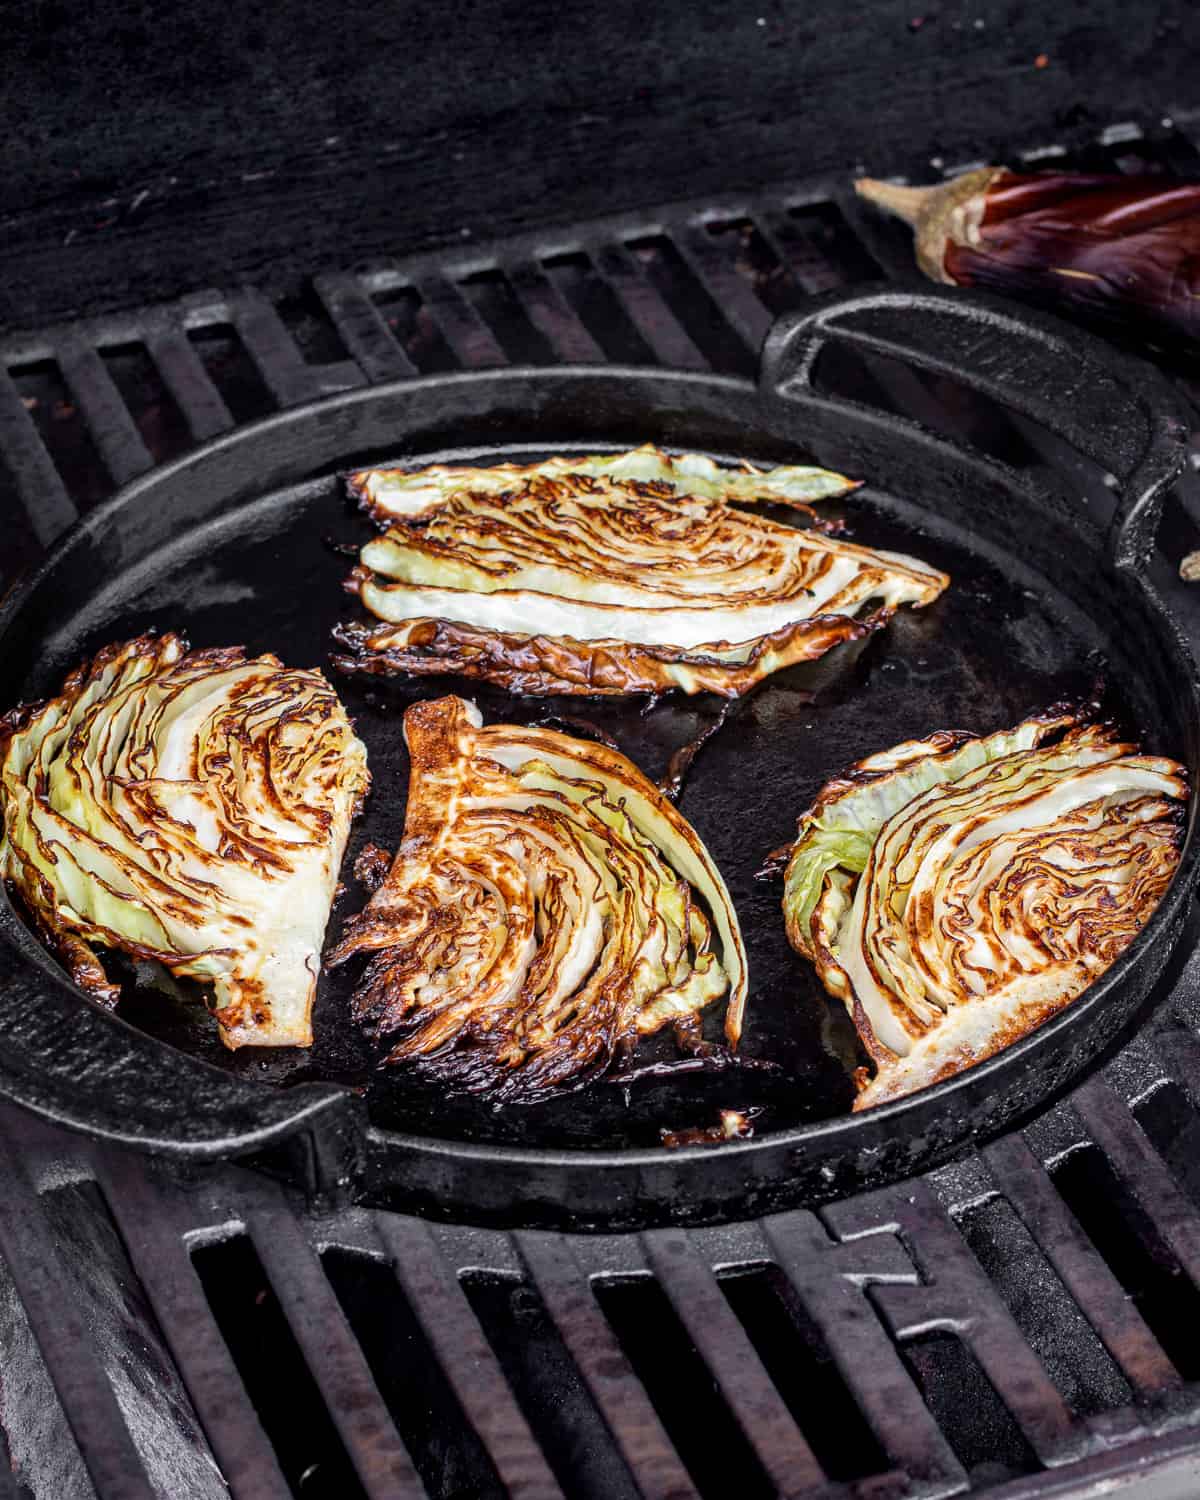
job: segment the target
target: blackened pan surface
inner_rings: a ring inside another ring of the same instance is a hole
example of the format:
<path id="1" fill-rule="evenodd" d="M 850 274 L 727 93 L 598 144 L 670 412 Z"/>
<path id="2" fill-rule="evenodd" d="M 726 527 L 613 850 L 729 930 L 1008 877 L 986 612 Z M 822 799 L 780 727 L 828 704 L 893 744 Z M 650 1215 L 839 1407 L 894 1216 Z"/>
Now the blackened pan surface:
<path id="1" fill-rule="evenodd" d="M 169 997 L 131 974 L 119 1015 L 144 1034 L 268 1092 L 319 1082 L 348 1085 L 363 1102 L 373 1129 L 369 1195 L 426 1209 L 538 1223 L 571 1217 L 545 1209 L 552 1174 L 530 1191 L 542 1207 L 505 1209 L 497 1169 L 509 1147 L 514 1172 L 543 1152 L 546 1165 L 650 1148 L 642 1183 L 679 1164 L 675 1213 L 698 1217 L 821 1195 L 930 1157 L 996 1116 L 950 1086 L 888 1110 L 903 1153 L 849 1137 L 868 1117 L 847 1118 L 859 1056 L 851 1026 L 786 943 L 780 911 L 781 882 L 755 878 L 764 858 L 793 835 L 796 817 L 826 779 L 865 754 L 942 727 L 992 731 L 1060 699 L 1088 695 L 1103 675 L 1106 709 L 1153 751 L 1196 759 L 1188 694 L 1170 694 L 1171 661 L 1145 662 L 1176 649 L 1136 587 L 1105 570 L 1101 531 L 1067 500 L 1039 495 L 1024 477 L 962 462 L 947 446 L 919 434 L 841 424 L 736 382 L 625 372 L 520 372 L 445 381 L 395 403 L 393 447 L 379 440 L 379 423 L 351 425 L 342 445 L 318 409 L 271 439 L 210 463 L 211 493 L 202 470 L 148 484 L 40 581 L 6 633 L 5 702 L 53 692 L 65 671 L 104 643 L 151 628 L 182 630 L 195 646 L 241 643 L 299 666 L 327 665 L 331 628 L 360 608 L 340 587 L 350 564 L 342 549 L 369 536 L 368 523 L 346 504 L 338 472 L 361 462 L 526 461 L 542 453 L 616 448 L 649 439 L 727 460 L 790 461 L 809 455 L 868 481 L 852 498 L 829 505 L 854 541 L 911 553 L 951 574 L 951 588 L 929 609 L 899 611 L 887 629 L 814 663 L 777 674 L 738 707 L 694 763 L 679 803 L 723 870 L 741 919 L 752 975 L 743 1053 L 776 1063 L 778 1074 L 737 1070 L 643 1081 L 626 1090 L 606 1082 L 538 1105 L 492 1110 L 485 1100 L 426 1090 L 404 1069 L 381 1070 L 347 1013 L 354 968 L 325 974 L 319 987 L 312 1051 L 225 1050 L 196 992 Z M 368 840 L 394 850 L 402 832 L 408 771 L 400 720 L 408 702 L 453 691 L 475 698 L 488 723 L 581 715 L 601 728 L 652 778 L 718 714 L 719 699 L 673 697 L 646 711 L 643 700 L 526 699 L 452 679 L 391 683 L 333 676 L 368 748 L 375 787 L 352 839 L 330 937 L 367 897 L 350 875 L 355 851 Z M 1100 1010 L 1085 1003 L 1045 1030 L 1054 1064 L 1031 1063 L 1042 1037 L 1024 1043 L 1027 1076 L 995 1091 L 1004 1117 L 1035 1102 L 1098 1051 L 1145 997 L 1175 935 L 1175 918 L 1131 983 L 1125 978 Z M 662 1153 L 659 1129 L 709 1125 L 724 1106 L 761 1107 L 755 1142 L 717 1152 Z M 439 1181 L 386 1163 L 423 1143 L 455 1164 Z M 662 1206 L 610 1213 L 580 1204 L 579 1223 L 663 1218 Z M 739 1196 L 735 1156 L 787 1143 L 744 1172 Z M 665 1035 L 642 1044 L 639 1063 L 676 1055 Z M 183 496 L 170 527 L 161 518 L 175 491 Z M 1048 1037 L 1075 1020 L 1072 1041 Z M 719 1032 L 719 1005 L 708 1013 L 708 1032 Z M 57 617 L 50 606 L 56 585 L 65 597 Z M 463 1172 L 480 1146 L 472 1187 Z M 807 1127 L 827 1121 L 806 1151 Z M 145 1044 L 146 1069 L 161 1050 Z M 718 1171 L 703 1159 L 729 1157 Z"/>

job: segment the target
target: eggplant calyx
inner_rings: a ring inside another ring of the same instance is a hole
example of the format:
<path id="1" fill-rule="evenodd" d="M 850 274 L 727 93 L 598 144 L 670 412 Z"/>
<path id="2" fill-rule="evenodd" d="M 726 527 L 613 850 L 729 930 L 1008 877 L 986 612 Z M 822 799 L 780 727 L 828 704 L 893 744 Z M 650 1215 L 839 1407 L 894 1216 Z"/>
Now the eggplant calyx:
<path id="1" fill-rule="evenodd" d="M 933 280 L 953 285 L 953 278 L 945 271 L 944 258 L 948 242 L 963 246 L 976 246 L 988 188 L 1007 170 L 1000 167 L 985 167 L 968 171 L 944 183 L 925 187 L 907 186 L 870 178 L 858 179 L 854 185 L 859 196 L 895 215 L 913 227 L 916 256 L 921 270 Z"/>

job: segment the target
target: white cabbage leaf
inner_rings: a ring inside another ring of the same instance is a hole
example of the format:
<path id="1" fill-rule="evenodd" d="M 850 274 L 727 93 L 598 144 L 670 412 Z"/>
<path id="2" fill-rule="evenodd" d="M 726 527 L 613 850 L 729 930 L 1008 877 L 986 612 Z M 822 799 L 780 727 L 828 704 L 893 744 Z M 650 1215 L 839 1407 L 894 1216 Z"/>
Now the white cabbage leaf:
<path id="1" fill-rule="evenodd" d="M 711 690 L 734 697 L 780 667 L 817 656 L 882 624 L 899 604 L 929 604 L 949 582 L 945 575 L 914 558 L 855 545 L 816 529 L 802 530 L 741 506 L 769 502 L 808 510 L 810 502 L 855 488 L 843 475 L 806 467 L 724 469 L 700 454 L 674 457 L 648 446 L 626 454 L 551 459 L 527 466 L 364 471 L 351 477 L 351 488 L 387 531 L 365 545 L 349 585 L 384 627 L 342 626 L 337 637 L 350 652 L 336 661 L 344 670 L 383 673 L 453 671 L 528 692 L 610 693 Z"/>
<path id="2" fill-rule="evenodd" d="M 869 758 L 826 786 L 802 818 L 785 877 L 784 914 L 792 946 L 812 960 L 825 987 L 847 1005 L 876 1075 L 861 1078 L 856 1110 L 910 1092 L 980 1061 L 1030 1031 L 1080 994 L 1110 964 L 1143 926 L 1169 883 L 1178 860 L 1186 779 L 1174 761 L 1139 754 L 1106 724 L 1087 723 L 1081 714 L 1056 710 L 986 738 L 946 732 Z"/>
<path id="3" fill-rule="evenodd" d="M 494 1101 L 528 1100 L 580 1085 L 604 1070 L 621 1050 L 669 1023 L 696 1037 L 700 1012 L 728 992 L 724 1029 L 730 1046 L 739 1040 L 746 989 L 745 951 L 729 892 L 694 829 L 625 756 L 605 746 L 546 728 L 501 724 L 484 727 L 476 706 L 456 696 L 414 704 L 405 714 L 404 730 L 412 765 L 404 838 L 388 876 L 331 956 L 334 963 L 364 951 L 373 955 L 354 999 L 357 1017 L 379 1034 L 398 1039 L 387 1061 L 412 1063 L 456 1090 L 487 1093 Z"/>
<path id="4" fill-rule="evenodd" d="M 334 691 L 318 672 L 287 669 L 272 655 L 247 660 L 240 647 L 190 651 L 181 636 L 165 633 L 110 646 L 68 677 L 59 696 L 14 711 L 0 722 L 0 869 L 80 985 L 109 1004 L 119 998 L 92 949 L 106 947 L 161 964 L 174 975 L 210 982 L 220 1034 L 226 1045 L 311 1045 L 311 1012 L 325 930 L 350 825 L 369 784 L 365 751 Z"/>

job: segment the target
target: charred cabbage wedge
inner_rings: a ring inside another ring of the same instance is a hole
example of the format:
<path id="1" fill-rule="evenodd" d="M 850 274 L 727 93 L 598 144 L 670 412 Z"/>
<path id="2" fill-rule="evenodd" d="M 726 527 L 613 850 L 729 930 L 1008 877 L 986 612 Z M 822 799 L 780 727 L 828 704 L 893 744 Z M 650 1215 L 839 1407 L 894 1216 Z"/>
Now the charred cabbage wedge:
<path id="1" fill-rule="evenodd" d="M 412 765 L 404 838 L 388 876 L 332 954 L 335 964 L 363 951 L 372 955 L 354 1000 L 357 1019 L 396 1043 L 386 1061 L 418 1064 L 423 1073 L 458 1091 L 486 1093 L 494 1102 L 534 1099 L 585 1083 L 607 1067 L 618 1049 L 672 1022 L 694 1036 L 700 1011 L 728 992 L 724 1034 L 731 1046 L 739 1040 L 746 989 L 745 952 L 730 895 L 698 836 L 662 794 L 620 752 L 550 729 L 501 724 L 484 727 L 475 706 L 457 696 L 414 704 L 405 714 L 404 729 Z"/>
<path id="2" fill-rule="evenodd" d="M 386 533 L 366 544 L 348 585 L 384 626 L 344 625 L 335 634 L 346 651 L 334 660 L 341 670 L 381 674 L 455 672 L 529 694 L 616 694 L 681 690 L 737 696 L 771 673 L 880 627 L 899 604 L 927 605 L 947 586 L 946 576 L 910 557 L 864 548 L 735 507 L 766 502 L 807 510 L 812 502 L 856 487 L 837 473 L 803 467 L 724 469 L 702 455 L 671 456 L 648 446 L 625 454 L 550 459 L 530 466 L 367 471 L 351 476 L 350 487 Z"/>
<path id="3" fill-rule="evenodd" d="M 997 1052 L 1070 1002 L 1110 965 L 1146 922 L 1169 883 L 1179 858 L 1186 780 L 1178 763 L 1137 753 L 1107 726 L 1070 710 L 1049 713 L 988 737 L 946 732 L 868 758 L 825 787 L 802 819 L 786 875 L 784 909 L 789 939 L 812 962 L 827 990 L 846 1004 L 876 1074 L 860 1073 L 857 1110 L 934 1083 Z"/>
<path id="4" fill-rule="evenodd" d="M 247 661 L 241 648 L 189 651 L 181 637 L 169 633 L 111 646 L 68 676 L 58 697 L 19 709 L 0 721 L 0 868 L 82 987 L 110 1004 L 119 998 L 92 949 L 106 946 L 162 963 L 171 973 L 210 982 L 225 1045 L 310 1045 L 310 1015 L 327 921 L 350 824 L 368 784 L 366 753 L 334 691 L 316 671 L 288 670 L 273 655 Z"/>

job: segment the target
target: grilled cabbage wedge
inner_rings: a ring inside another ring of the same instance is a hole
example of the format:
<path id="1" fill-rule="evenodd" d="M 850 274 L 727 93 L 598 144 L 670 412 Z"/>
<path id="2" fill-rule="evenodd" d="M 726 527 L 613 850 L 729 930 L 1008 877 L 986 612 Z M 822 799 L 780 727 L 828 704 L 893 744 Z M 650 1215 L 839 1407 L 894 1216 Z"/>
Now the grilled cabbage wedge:
<path id="1" fill-rule="evenodd" d="M 107 1004 L 119 998 L 92 949 L 103 946 L 163 964 L 172 974 L 211 982 L 221 1038 L 229 1048 L 312 1044 L 310 1016 L 325 931 L 349 828 L 369 783 L 365 751 L 334 691 L 318 672 L 287 669 L 271 654 L 248 661 L 240 647 L 190 651 L 181 636 L 166 633 L 111 646 L 69 675 L 57 697 L 15 710 L 0 721 L 0 873 L 17 889 L 48 941 L 59 951 L 77 983 Z"/>
<path id="2" fill-rule="evenodd" d="M 747 982 L 743 943 L 730 895 L 696 832 L 627 758 L 605 746 L 549 729 L 501 724 L 484 727 L 475 705 L 453 696 L 412 705 L 403 720 L 412 766 L 404 838 L 388 876 L 330 956 L 334 964 L 364 951 L 372 956 L 353 1001 L 356 1017 L 379 1035 L 398 1040 L 385 1061 L 411 1064 L 455 1091 L 484 1093 L 494 1102 L 527 1101 L 580 1086 L 606 1069 L 617 1051 L 670 1023 L 695 1032 L 700 1011 L 728 992 L 724 1029 L 730 1046 L 739 1040 Z"/>
<path id="3" fill-rule="evenodd" d="M 1182 767 L 1170 760 L 1140 754 L 1107 724 L 1087 722 L 1087 713 L 1066 708 L 983 738 L 949 731 L 869 757 L 829 784 L 802 818 L 786 873 L 784 911 L 790 943 L 814 964 L 826 989 L 845 1003 L 876 1073 L 860 1070 L 857 1110 L 932 1084 L 996 1053 L 1071 1002 L 1110 965 L 1144 925 L 1168 886 L 1178 861 L 1187 781 Z"/>
<path id="4" fill-rule="evenodd" d="M 701 455 L 672 456 L 648 446 L 624 454 L 552 459 L 526 466 L 365 471 L 351 476 L 350 489 L 386 532 L 365 545 L 347 586 L 384 625 L 342 625 L 335 633 L 345 652 L 333 659 L 342 671 L 387 675 L 449 672 L 494 682 L 518 693 L 604 695 L 680 690 L 738 696 L 769 674 L 881 627 L 899 604 L 928 605 L 948 584 L 947 576 L 910 557 L 870 549 L 736 508 L 765 502 L 798 508 L 857 487 L 841 475 L 810 467 L 724 469 Z"/>

